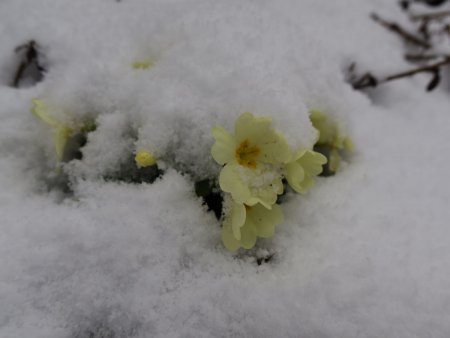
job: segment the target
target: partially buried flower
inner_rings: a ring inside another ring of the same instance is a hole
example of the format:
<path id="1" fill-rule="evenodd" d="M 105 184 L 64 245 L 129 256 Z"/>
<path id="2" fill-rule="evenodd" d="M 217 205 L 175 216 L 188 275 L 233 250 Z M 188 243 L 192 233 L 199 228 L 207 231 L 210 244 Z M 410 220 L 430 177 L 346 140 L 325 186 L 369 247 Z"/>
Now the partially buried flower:
<path id="1" fill-rule="evenodd" d="M 328 119 L 326 115 L 320 111 L 316 110 L 312 110 L 310 113 L 310 118 L 313 125 L 319 132 L 319 138 L 316 144 L 315 149 L 327 155 L 328 159 L 328 168 L 331 174 L 335 173 L 339 169 L 341 160 L 341 152 L 345 151 L 350 152 L 354 152 L 354 145 L 350 137 L 343 135 L 343 134 L 338 124 L 334 123 Z"/>
<path id="2" fill-rule="evenodd" d="M 135 157 L 135 161 L 138 166 L 141 167 L 145 167 L 152 166 L 156 164 L 156 159 L 153 155 L 153 154 L 147 151 L 143 150 L 139 151 L 138 151 Z"/>
<path id="3" fill-rule="evenodd" d="M 49 110 L 47 106 L 43 100 L 37 99 L 32 99 L 33 106 L 31 112 L 38 118 L 44 122 L 48 125 L 53 129 L 54 137 L 55 150 L 58 164 L 57 171 L 59 167 L 59 164 L 63 159 L 65 147 L 68 140 L 73 134 L 74 130 L 66 124 L 62 123 L 49 114 Z"/>
<path id="4" fill-rule="evenodd" d="M 211 153 L 216 162 L 225 166 L 220 173 L 219 183 L 222 190 L 230 193 L 237 203 L 244 203 L 251 206 L 260 203 L 269 209 L 275 202 L 278 194 L 283 192 L 281 168 L 283 164 L 290 161 L 292 154 L 284 137 L 275 131 L 272 126 L 272 119 L 264 117 L 256 117 L 248 112 L 241 115 L 236 122 L 234 134 L 230 133 L 221 127 L 213 127 L 212 134 L 216 141 L 212 148 Z"/>
<path id="5" fill-rule="evenodd" d="M 252 206 L 245 205 L 240 203 L 232 202 L 231 209 L 222 226 L 222 240 L 226 248 L 233 252 L 237 250 L 241 247 L 247 249 L 251 249 L 255 245 L 257 237 L 267 238 L 272 236 L 276 225 L 283 222 L 283 217 L 281 209 L 278 205 L 274 205 L 270 210 L 259 204 Z"/>
<path id="6" fill-rule="evenodd" d="M 31 111 L 34 115 L 53 129 L 56 158 L 56 173 L 60 173 L 60 166 L 62 162 L 81 158 L 82 155 L 80 149 L 87 141 L 87 133 L 94 131 L 97 128 L 95 123 L 91 118 L 86 118 L 82 121 L 74 121 L 67 119 L 63 122 L 54 117 L 50 112 L 51 110 L 43 100 L 39 99 L 33 99 Z"/>
<path id="7" fill-rule="evenodd" d="M 317 152 L 310 150 L 303 150 L 296 155 L 293 161 L 286 165 L 286 178 L 290 186 L 298 193 L 306 193 L 314 184 L 314 177 L 318 175 L 322 172 L 322 166 L 327 162 L 327 158 L 323 155 Z"/>
<path id="8" fill-rule="evenodd" d="M 136 69 L 146 70 L 150 68 L 154 65 L 155 61 L 152 59 L 148 59 L 141 61 L 137 61 L 133 62 L 132 67 L 132 68 L 138 70 Z"/>

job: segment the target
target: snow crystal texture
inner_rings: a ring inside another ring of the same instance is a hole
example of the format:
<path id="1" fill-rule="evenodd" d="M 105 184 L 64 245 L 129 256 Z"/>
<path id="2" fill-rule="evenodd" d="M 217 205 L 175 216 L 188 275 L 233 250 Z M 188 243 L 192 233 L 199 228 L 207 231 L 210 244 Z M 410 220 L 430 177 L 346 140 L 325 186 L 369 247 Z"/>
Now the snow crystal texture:
<path id="1" fill-rule="evenodd" d="M 447 337 L 450 332 L 450 229 L 450 186 L 446 178 L 450 168 L 448 135 L 450 98 L 444 87 L 425 94 L 420 76 L 385 85 L 368 96 L 345 83 L 344 70 L 354 61 L 362 68 L 387 73 L 408 67 L 402 56 L 403 42 L 369 19 L 372 10 L 402 23 L 403 14 L 395 3 L 387 0 L 303 1 L 103 0 L 4 0 L 0 1 L 0 283 L 0 337 L 436 337 Z M 352 136 L 358 151 L 336 176 L 317 179 L 317 186 L 306 196 L 287 194 L 283 207 L 285 222 L 277 227 L 275 237 L 258 242 L 258 249 L 247 254 L 228 254 L 220 240 L 220 223 L 195 194 L 193 181 L 216 176 L 220 169 L 210 156 L 212 126 L 221 125 L 231 131 L 237 117 L 246 110 L 260 116 L 271 116 L 274 124 L 293 148 L 311 147 L 317 137 L 307 115 L 310 108 L 325 111 Z M 72 192 L 68 195 L 55 180 L 51 129 L 30 114 L 31 100 L 38 97 L 55 107 L 54 117 L 77 119 L 89 117 L 97 121 L 97 129 L 89 134 L 82 158 L 65 165 Z M 133 184 L 104 179 L 114 173 L 139 149 L 147 149 L 156 154 L 166 173 L 152 184 Z M 48 71 L 41 82 L 16 89 L 10 86 L 18 63 L 13 49 L 32 39 L 39 43 Z M 133 62 L 153 60 L 150 69 L 132 69 Z M 271 261 L 258 266 L 257 257 L 273 253 Z"/>

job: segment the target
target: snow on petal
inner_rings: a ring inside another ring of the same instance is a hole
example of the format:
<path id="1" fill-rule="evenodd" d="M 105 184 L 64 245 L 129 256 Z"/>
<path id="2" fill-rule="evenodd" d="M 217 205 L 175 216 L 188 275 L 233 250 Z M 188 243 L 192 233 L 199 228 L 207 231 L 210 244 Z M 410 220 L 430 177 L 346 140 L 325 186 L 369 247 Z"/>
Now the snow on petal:
<path id="1" fill-rule="evenodd" d="M 244 184 L 238 174 L 236 169 L 236 165 L 232 164 L 227 164 L 221 171 L 219 177 L 219 183 L 222 190 L 231 194 L 234 201 L 238 203 L 245 203 L 251 196 L 248 186 Z"/>

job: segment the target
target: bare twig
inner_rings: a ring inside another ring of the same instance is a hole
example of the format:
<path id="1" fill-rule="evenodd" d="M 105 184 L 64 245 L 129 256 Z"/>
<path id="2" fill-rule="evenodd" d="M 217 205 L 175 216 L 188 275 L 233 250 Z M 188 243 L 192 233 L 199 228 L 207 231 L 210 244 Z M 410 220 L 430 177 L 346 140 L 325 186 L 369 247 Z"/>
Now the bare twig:
<path id="1" fill-rule="evenodd" d="M 407 42 L 411 43 L 424 48 L 428 50 L 431 46 L 428 42 L 408 32 L 399 25 L 397 23 L 391 22 L 385 20 L 380 18 L 377 14 L 373 13 L 372 12 L 371 17 L 372 19 L 387 29 L 395 33 L 401 37 Z"/>
<path id="2" fill-rule="evenodd" d="M 445 66 L 450 65 L 450 56 L 444 57 L 444 59 L 434 63 L 422 66 L 406 71 L 394 74 L 381 79 L 377 79 L 376 77 L 369 73 L 367 73 L 360 78 L 352 82 L 353 88 L 357 89 L 361 89 L 371 87 L 375 87 L 383 83 L 407 77 L 410 77 L 419 73 L 427 72 L 431 72 L 433 76 L 431 80 L 427 86 L 427 91 L 431 91 L 439 84 L 440 80 L 440 73 L 441 67 Z"/>
<path id="3" fill-rule="evenodd" d="M 435 89 L 439 84 L 441 80 L 440 69 L 441 68 L 438 68 L 432 71 L 433 75 L 433 76 L 426 88 L 427 91 L 431 91 Z"/>
<path id="4" fill-rule="evenodd" d="M 442 54 L 405 54 L 405 58 L 407 61 L 414 62 L 423 62 L 435 60 L 440 58 L 444 58 L 449 56 Z"/>
<path id="5" fill-rule="evenodd" d="M 441 12 L 437 12 L 425 14 L 420 14 L 411 16 L 411 20 L 413 21 L 428 20 L 426 21 L 433 20 L 441 20 L 449 16 L 450 16 L 450 11 L 439 11 Z"/>
<path id="6" fill-rule="evenodd" d="M 403 72 L 388 76 L 384 79 L 378 82 L 381 83 L 386 82 L 406 77 L 409 77 L 422 72 L 433 72 L 437 70 L 441 67 L 450 64 L 450 57 L 445 58 L 445 59 L 435 63 L 428 65 L 423 66 Z"/>

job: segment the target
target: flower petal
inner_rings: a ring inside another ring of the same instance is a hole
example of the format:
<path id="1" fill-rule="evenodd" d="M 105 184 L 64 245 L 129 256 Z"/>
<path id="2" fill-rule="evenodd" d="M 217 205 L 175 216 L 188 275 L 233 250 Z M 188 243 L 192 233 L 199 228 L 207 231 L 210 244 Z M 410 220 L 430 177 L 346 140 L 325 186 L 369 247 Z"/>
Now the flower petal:
<path id="1" fill-rule="evenodd" d="M 54 128 L 60 127 L 61 126 L 60 122 L 50 115 L 48 107 L 43 100 L 37 99 L 33 99 L 32 101 L 33 107 L 31 108 L 31 112 L 38 118 L 50 126 Z"/>
<path id="2" fill-rule="evenodd" d="M 303 190 L 301 184 L 304 181 L 305 177 L 305 172 L 302 166 L 296 161 L 289 163 L 286 166 L 286 178 L 288 182 L 289 185 L 297 192 L 303 192 Z"/>
<path id="3" fill-rule="evenodd" d="M 244 224 L 246 219 L 246 209 L 244 205 L 245 204 L 241 204 L 233 202 L 233 206 L 231 212 L 231 222 L 232 232 L 234 236 L 237 240 L 241 240 L 241 228 Z"/>
<path id="4" fill-rule="evenodd" d="M 284 163 L 290 160 L 291 154 L 289 147 L 283 136 L 277 133 L 272 126 L 272 119 L 267 117 L 255 117 L 252 113 L 246 112 L 241 115 L 236 122 L 235 127 L 235 136 L 238 143 L 247 140 L 251 144 L 259 148 L 261 152 L 258 157 L 259 161 L 267 163 Z"/>
<path id="5" fill-rule="evenodd" d="M 276 133 L 272 131 L 267 134 L 264 139 L 260 140 L 259 146 L 261 149 L 260 161 L 267 163 L 286 163 L 291 160 L 292 154 L 289 146 L 283 136 Z"/>
<path id="6" fill-rule="evenodd" d="M 345 137 L 343 141 L 343 143 L 344 149 L 350 152 L 353 152 L 355 148 L 354 144 L 351 138 L 349 137 Z"/>
<path id="7" fill-rule="evenodd" d="M 326 163 L 327 163 L 327 158 L 323 155 L 317 152 L 310 150 L 306 150 L 303 155 L 297 161 L 309 175 L 314 176 L 316 176 L 322 172 L 322 165 Z"/>
<path id="8" fill-rule="evenodd" d="M 60 162 L 63 160 L 65 147 L 67 142 L 70 137 L 72 132 L 70 128 L 65 126 L 61 126 L 57 128 L 56 127 L 54 137 L 55 149 L 57 157 L 57 161 Z"/>
<path id="9" fill-rule="evenodd" d="M 241 141 L 245 139 L 251 139 L 252 142 L 254 138 L 262 137 L 271 129 L 271 125 L 272 121 L 271 118 L 263 117 L 256 117 L 251 113 L 245 112 L 236 120 L 235 127 L 235 136 L 238 141 Z"/>
<path id="10" fill-rule="evenodd" d="M 232 135 L 227 132 L 223 127 L 217 126 L 212 129 L 212 134 L 216 141 L 211 150 L 212 156 L 217 163 L 223 165 L 231 161 L 234 157 L 236 147 L 236 143 Z"/>
<path id="11" fill-rule="evenodd" d="M 262 204 L 265 208 L 270 209 L 272 208 L 272 206 L 275 202 L 272 203 L 272 202 L 258 196 L 259 197 L 252 197 L 246 201 L 246 205 L 250 206 L 254 206 L 258 204 Z"/>
<path id="12" fill-rule="evenodd" d="M 221 171 L 219 177 L 219 184 L 222 190 L 231 194 L 234 201 L 242 204 L 246 202 L 251 196 L 249 188 L 244 184 L 236 171 L 238 164 L 227 164 Z"/>
<path id="13" fill-rule="evenodd" d="M 240 243 L 242 247 L 246 249 L 250 249 L 253 248 L 256 243 L 256 236 L 257 238 L 255 226 L 252 222 L 246 222 L 244 226 L 241 229 L 241 239 Z"/>
<path id="14" fill-rule="evenodd" d="M 315 185 L 315 181 L 309 174 L 305 175 L 305 178 L 301 184 L 301 189 L 299 192 L 303 194 L 305 194 Z"/>
<path id="15" fill-rule="evenodd" d="M 257 236 L 267 238 L 272 236 L 275 229 L 275 225 L 279 224 L 283 222 L 283 215 L 281 209 L 278 205 L 274 205 L 271 210 L 269 210 L 260 205 L 255 205 L 257 206 L 252 207 L 248 213 L 248 217 L 255 226 Z"/>
<path id="16" fill-rule="evenodd" d="M 251 206 L 255 205 L 259 203 L 263 205 L 266 209 L 271 209 L 273 204 L 275 204 L 278 197 L 278 192 L 271 187 L 267 187 L 269 188 L 262 189 L 258 189 L 257 195 L 255 195 L 248 199 L 246 202 L 247 205 Z"/>
<path id="17" fill-rule="evenodd" d="M 237 240 L 234 236 L 231 227 L 231 222 L 229 222 L 225 221 L 222 227 L 221 237 L 224 245 L 229 251 L 234 252 L 238 250 L 240 246 L 240 241 Z"/>
<path id="18" fill-rule="evenodd" d="M 332 172 L 336 172 L 339 170 L 341 158 L 340 157 L 338 150 L 334 149 L 332 149 L 330 153 L 329 167 Z"/>
<path id="19" fill-rule="evenodd" d="M 329 122 L 327 116 L 323 113 L 317 110 L 312 110 L 310 113 L 310 119 L 313 125 L 319 132 L 319 138 L 316 144 L 331 144 L 335 140 L 337 133 L 337 128 L 336 124 Z"/>

